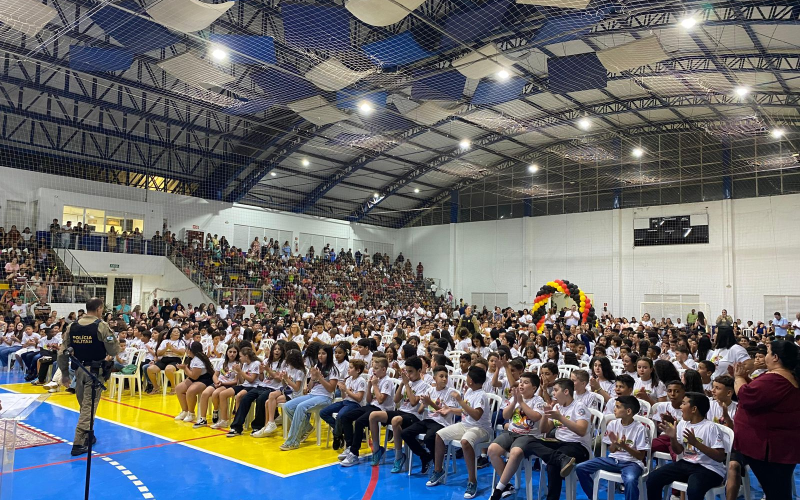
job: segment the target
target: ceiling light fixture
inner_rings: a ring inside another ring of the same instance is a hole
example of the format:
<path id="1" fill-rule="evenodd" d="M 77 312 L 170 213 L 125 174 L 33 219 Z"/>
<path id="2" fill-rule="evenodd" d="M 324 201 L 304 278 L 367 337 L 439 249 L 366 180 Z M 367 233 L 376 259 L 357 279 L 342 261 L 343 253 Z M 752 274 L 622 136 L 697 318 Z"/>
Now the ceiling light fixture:
<path id="1" fill-rule="evenodd" d="M 643 148 L 637 147 L 633 149 L 632 152 L 633 157 L 637 158 L 641 158 L 643 156 L 644 152 Z"/>
<path id="2" fill-rule="evenodd" d="M 736 95 L 740 97 L 744 97 L 749 94 L 750 90 L 748 87 L 742 86 L 738 86 L 735 90 Z"/>
<path id="3" fill-rule="evenodd" d="M 225 50 L 218 48 L 212 50 L 211 55 L 213 59 L 220 62 L 225 60 L 228 56 L 227 52 Z"/>
<path id="4" fill-rule="evenodd" d="M 690 29 L 696 26 L 697 22 L 696 18 L 692 16 L 687 16 L 680 22 L 681 26 L 685 29 Z"/>
<path id="5" fill-rule="evenodd" d="M 582 117 L 578 122 L 578 126 L 583 130 L 587 130 L 591 128 L 591 120 L 587 117 Z"/>
<path id="6" fill-rule="evenodd" d="M 414 193 L 419 193 L 420 191 L 420 189 L 419 188 L 415 188 L 414 191 Z"/>
<path id="7" fill-rule="evenodd" d="M 376 192 L 374 194 L 373 192 L 373 197 L 377 199 L 380 198 L 380 194 Z"/>
<path id="8" fill-rule="evenodd" d="M 510 75 L 509 71 L 503 69 L 499 71 L 498 70 L 497 76 L 499 80 L 504 81 L 509 79 Z"/>
<path id="9" fill-rule="evenodd" d="M 274 172 L 270 172 L 270 174 L 272 177 L 276 177 L 277 175 L 278 174 Z"/>
<path id="10" fill-rule="evenodd" d="M 471 145 L 471 141 L 467 139 L 462 139 L 459 143 L 459 147 L 462 149 L 469 149 Z"/>
<path id="11" fill-rule="evenodd" d="M 310 165 L 310 161 L 309 160 L 304 158 L 301 162 L 302 166 L 307 167 Z"/>
<path id="12" fill-rule="evenodd" d="M 369 101 L 364 101 L 359 104 L 359 110 L 364 113 L 369 113 L 373 111 L 374 109 L 372 105 Z"/>
<path id="13" fill-rule="evenodd" d="M 785 135 L 785 131 L 781 128 L 776 128 L 771 131 L 771 136 L 776 139 L 779 139 Z"/>
<path id="14" fill-rule="evenodd" d="M 531 173 L 535 173 L 539 170 L 539 166 L 535 164 L 532 164 L 528 166 L 528 171 Z"/>

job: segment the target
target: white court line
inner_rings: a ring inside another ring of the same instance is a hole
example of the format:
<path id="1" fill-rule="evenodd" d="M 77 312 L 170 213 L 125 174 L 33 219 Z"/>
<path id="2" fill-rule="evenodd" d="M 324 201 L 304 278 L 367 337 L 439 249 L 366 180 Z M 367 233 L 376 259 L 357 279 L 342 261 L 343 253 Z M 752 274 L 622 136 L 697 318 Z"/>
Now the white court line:
<path id="1" fill-rule="evenodd" d="M 321 469 L 337 465 L 337 463 L 325 464 L 295 472 L 285 474 L 274 471 L 231 457 L 215 452 L 195 446 L 189 443 L 179 442 L 174 444 L 176 444 L 245 466 L 277 477 L 286 478 L 312 471 Z M 95 419 L 104 421 L 158 438 L 173 444 L 174 440 L 161 435 L 112 420 L 96 416 Z M 74 413 L 79 413 L 79 411 L 68 407 L 59 405 L 47 399 L 45 402 L 59 408 L 70 411 Z M 5 387 L 0 387 L 0 390 L 6 391 L 12 393 L 20 393 Z"/>

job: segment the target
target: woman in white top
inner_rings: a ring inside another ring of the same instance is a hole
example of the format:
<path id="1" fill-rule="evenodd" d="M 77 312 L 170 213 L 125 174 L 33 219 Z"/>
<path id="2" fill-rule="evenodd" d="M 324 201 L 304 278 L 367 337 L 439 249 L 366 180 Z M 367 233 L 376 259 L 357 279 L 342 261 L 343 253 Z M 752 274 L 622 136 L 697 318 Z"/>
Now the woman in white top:
<path id="1" fill-rule="evenodd" d="M 8 361 L 9 355 L 16 352 L 22 348 L 21 339 L 23 334 L 24 326 L 22 323 L 18 323 L 16 327 L 9 328 L 0 338 L 0 366 L 4 367 L 8 365 Z"/>
<path id="2" fill-rule="evenodd" d="M 751 359 L 746 350 L 740 345 L 736 343 L 735 335 L 732 328 L 728 326 L 721 326 L 717 328 L 715 348 L 711 353 L 709 359 L 715 364 L 716 369 L 712 377 L 712 380 L 719 376 L 728 374 L 728 368 L 737 363 L 751 363 Z"/>
<path id="3" fill-rule="evenodd" d="M 157 358 L 147 367 L 147 375 L 154 389 L 149 394 L 157 394 L 160 390 L 160 384 L 159 375 L 161 371 L 164 371 L 169 382 L 173 389 L 172 393 L 174 393 L 175 381 L 174 375 L 178 365 L 186 353 L 186 345 L 181 336 L 181 332 L 179 328 L 175 327 L 169 331 L 169 339 L 166 338 L 166 331 L 163 331 L 159 336 L 155 349 Z"/>
<path id="4" fill-rule="evenodd" d="M 19 366 L 23 366 L 26 370 L 30 370 L 28 364 L 39 350 L 38 344 L 41 337 L 38 332 L 34 332 L 33 327 L 29 325 L 24 328 L 24 330 L 21 341 L 22 349 L 15 351 L 15 357 Z"/>
<path id="5" fill-rule="evenodd" d="M 277 430 L 277 426 L 274 421 L 276 411 L 279 404 L 282 404 L 291 399 L 292 395 L 300 395 L 305 377 L 305 368 L 300 350 L 292 349 L 286 353 L 284 365 L 282 370 L 276 374 L 276 379 L 280 385 L 280 389 L 270 393 L 265 405 L 267 421 L 265 426 L 252 434 L 252 437 L 258 438 L 265 437 L 273 433 Z"/>
<path id="6" fill-rule="evenodd" d="M 187 354 L 191 359 L 189 364 L 178 364 L 177 368 L 183 370 L 186 375 L 185 380 L 178 385 L 175 390 L 182 411 L 175 417 L 176 421 L 192 422 L 196 419 L 194 411 L 198 400 L 198 396 L 208 387 L 214 384 L 213 378 L 214 370 L 210 361 L 203 351 L 203 345 L 199 342 L 193 342 L 190 346 Z M 197 427 L 208 425 L 205 419 L 207 408 L 203 408 L 197 418 Z"/>
<path id="7" fill-rule="evenodd" d="M 317 363 L 310 371 L 310 382 L 304 395 L 293 398 L 285 404 L 283 409 L 287 412 L 288 417 L 292 422 L 286 442 L 280 448 L 283 452 L 298 448 L 302 440 L 311 432 L 310 413 L 314 408 L 331 404 L 339 376 L 334 364 L 333 348 L 329 345 L 321 345 L 317 357 Z"/>
<path id="8" fill-rule="evenodd" d="M 234 388 L 240 380 L 235 368 L 239 363 L 239 350 L 237 346 L 229 346 L 225 355 L 225 359 L 220 370 L 214 374 L 214 385 L 206 389 L 201 398 L 201 413 L 205 407 L 206 409 L 207 393 L 211 391 L 210 397 L 214 408 L 213 417 L 214 422 L 211 427 L 216 429 L 225 427 L 229 424 L 228 415 L 229 404 L 228 400 L 235 395 Z"/>

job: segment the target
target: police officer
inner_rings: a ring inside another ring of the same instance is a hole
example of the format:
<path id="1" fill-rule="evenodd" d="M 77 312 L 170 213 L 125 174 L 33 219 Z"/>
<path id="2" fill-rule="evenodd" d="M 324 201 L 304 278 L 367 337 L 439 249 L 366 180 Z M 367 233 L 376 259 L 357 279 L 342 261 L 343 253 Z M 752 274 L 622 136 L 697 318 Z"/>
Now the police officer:
<path id="1" fill-rule="evenodd" d="M 70 385 L 69 369 L 70 361 L 67 349 L 71 347 L 74 355 L 85 367 L 98 377 L 105 375 L 102 364 L 117 354 L 120 348 L 118 341 L 108 324 L 101 319 L 105 306 L 101 299 L 93 297 L 86 304 L 87 312 L 77 321 L 72 323 L 67 327 L 57 361 L 63 377 L 62 384 L 67 387 Z M 75 365 L 76 395 L 81 408 L 71 453 L 72 456 L 78 456 L 88 452 L 90 421 L 92 417 L 92 379 L 82 370 Z M 94 410 L 96 411 L 100 396 L 99 391 L 95 396 Z"/>

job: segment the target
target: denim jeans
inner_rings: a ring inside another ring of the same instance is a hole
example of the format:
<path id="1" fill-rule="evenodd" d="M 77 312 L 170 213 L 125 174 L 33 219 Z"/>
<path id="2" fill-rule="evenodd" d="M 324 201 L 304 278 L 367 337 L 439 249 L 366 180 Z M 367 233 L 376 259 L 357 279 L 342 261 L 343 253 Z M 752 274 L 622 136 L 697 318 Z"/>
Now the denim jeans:
<path id="1" fill-rule="evenodd" d="M 624 462 L 608 457 L 601 458 L 597 458 L 578 464 L 575 469 L 576 474 L 582 488 L 589 499 L 593 498 L 593 478 L 594 474 L 601 470 L 616 473 L 620 473 L 625 487 L 625 500 L 639 500 L 639 479 L 643 473 L 643 469 L 638 463 L 632 462 Z M 609 487 L 613 488 L 615 486 L 611 485 Z"/>
<path id="2" fill-rule="evenodd" d="M 332 398 L 328 396 L 308 395 L 303 395 L 292 399 L 284 404 L 283 409 L 287 414 L 288 420 L 290 420 L 291 424 L 286 443 L 290 445 L 298 445 L 300 437 L 311 427 L 310 420 L 310 411 L 316 407 L 331 405 Z"/>
<path id="3" fill-rule="evenodd" d="M 322 420 L 329 424 L 333 431 L 334 436 L 340 436 L 343 434 L 339 424 L 341 421 L 342 416 L 353 409 L 361 407 L 358 403 L 349 400 L 336 402 L 326 407 L 320 411 L 320 416 Z M 334 420 L 333 414 L 337 412 L 337 416 Z"/>

